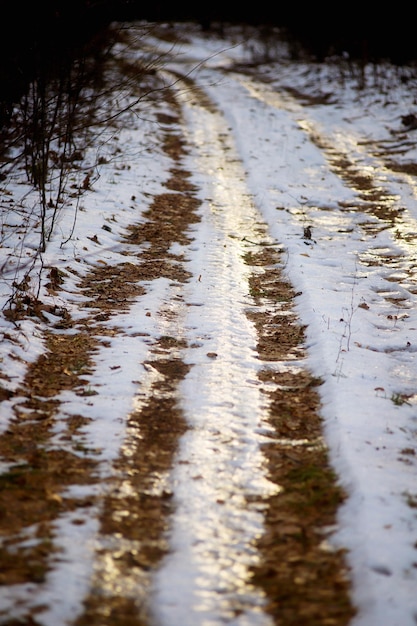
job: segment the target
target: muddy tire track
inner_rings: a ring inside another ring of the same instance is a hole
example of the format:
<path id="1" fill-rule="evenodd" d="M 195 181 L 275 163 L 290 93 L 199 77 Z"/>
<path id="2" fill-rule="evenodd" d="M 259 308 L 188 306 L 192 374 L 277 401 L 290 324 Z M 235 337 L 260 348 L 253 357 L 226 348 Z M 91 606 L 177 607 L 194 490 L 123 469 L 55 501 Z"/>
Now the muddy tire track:
<path id="1" fill-rule="evenodd" d="M 166 479 L 174 461 L 179 439 L 187 427 L 178 405 L 177 388 L 189 369 L 182 359 L 182 351 L 187 345 L 181 334 L 175 308 L 160 309 L 159 315 L 165 318 L 164 334 L 150 349 L 151 358 L 142 364 L 153 381 L 143 394 L 138 395 L 138 408 L 127 417 L 127 435 L 118 459 L 114 462 L 113 475 L 107 487 L 107 494 L 101 504 L 97 557 L 90 595 L 85 600 L 83 614 L 74 622 L 77 626 L 107 623 L 140 625 L 149 623 L 149 594 L 152 572 L 169 549 L 167 538 L 170 516 L 173 510 L 172 493 Z M 181 284 L 188 281 L 191 275 L 185 268 L 182 257 L 169 251 L 173 243 L 185 245 L 191 241 L 187 232 L 191 224 L 198 222 L 196 210 L 200 203 L 193 195 L 194 187 L 188 182 L 189 174 L 181 165 L 187 147 L 176 129 L 180 123 L 179 110 L 168 90 L 165 95 L 173 110 L 172 116 L 163 113 L 159 120 L 165 131 L 163 137 L 163 149 L 172 160 L 171 177 L 165 185 L 171 191 L 155 197 L 148 210 L 143 213 L 144 221 L 129 228 L 126 243 L 141 250 L 137 256 L 134 275 L 141 284 L 164 277 L 170 280 L 173 287 L 173 299 L 181 306 Z M 85 286 L 91 284 L 91 276 L 84 279 Z"/>
<path id="2" fill-rule="evenodd" d="M 408 250 L 407 241 L 413 241 L 417 223 L 400 202 L 402 186 L 407 187 L 407 178 L 415 174 L 415 164 L 395 161 L 395 155 L 415 144 L 405 130 L 391 130 L 392 139 L 371 142 L 365 138 L 350 145 L 350 150 L 334 137 L 325 136 L 306 111 L 309 107 L 319 104 L 326 106 L 326 97 L 313 99 L 307 94 L 292 88 L 286 88 L 284 93 L 277 93 L 269 84 L 268 79 L 247 68 L 234 76 L 252 95 L 274 108 L 281 108 L 292 112 L 297 125 L 304 131 L 309 141 L 319 149 L 329 167 L 357 196 L 357 202 L 339 202 L 341 213 L 362 215 L 364 219 L 356 220 L 355 224 L 363 232 L 363 241 L 367 241 L 367 249 L 358 255 L 358 263 L 364 267 L 380 268 L 388 286 L 378 292 L 382 298 L 406 309 L 408 296 L 413 300 L 417 290 L 414 255 Z M 310 240 L 315 227 L 313 214 L 308 210 L 317 208 L 307 200 L 305 218 Z M 382 231 L 387 231 L 392 241 L 391 249 L 382 248 L 372 242 Z M 389 283 L 391 273 L 398 282 L 399 273 L 404 274 L 402 295 L 391 291 Z"/>

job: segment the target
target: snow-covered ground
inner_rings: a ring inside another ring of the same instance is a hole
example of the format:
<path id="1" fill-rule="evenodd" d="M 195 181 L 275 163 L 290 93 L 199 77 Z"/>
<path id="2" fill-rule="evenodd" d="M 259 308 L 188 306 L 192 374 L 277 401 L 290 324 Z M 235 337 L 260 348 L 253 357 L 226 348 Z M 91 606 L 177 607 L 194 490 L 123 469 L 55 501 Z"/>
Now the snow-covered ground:
<path id="1" fill-rule="evenodd" d="M 179 45 L 166 44 L 163 67 L 166 84 L 175 84 L 183 110 L 187 137 L 194 150 L 185 159 L 202 201 L 201 222 L 193 228 L 193 243 L 184 249 L 194 276 L 202 278 L 187 285 L 188 310 L 177 310 L 190 344 L 201 345 L 184 356 L 195 365 L 182 384 L 183 408 L 194 427 L 182 443 L 180 457 L 193 463 L 180 463 L 174 472 L 180 506 L 174 529 L 175 550 L 157 577 L 155 595 L 162 626 L 221 624 L 270 624 L 253 597 L 242 617 L 227 622 L 227 601 L 210 594 L 232 558 L 231 549 L 246 552 L 227 535 L 233 524 L 255 536 L 262 522 L 257 513 L 234 507 L 235 519 L 208 518 L 203 504 L 219 497 L 215 480 L 236 481 L 255 494 L 273 489 L 261 471 L 258 459 L 262 414 L 258 389 L 249 383 L 258 366 L 250 354 L 255 338 L 252 327 L 231 308 L 234 301 L 250 302 L 241 288 L 247 270 L 233 247 L 233 236 L 255 237 L 253 226 L 261 220 L 285 252 L 285 271 L 295 289 L 297 314 L 307 327 L 308 366 L 321 380 L 322 416 L 333 465 L 348 494 L 333 541 L 347 549 L 352 575 L 352 598 L 359 611 L 351 626 L 411 626 L 417 622 L 417 296 L 416 263 L 417 209 L 415 176 L 397 167 L 417 160 L 415 130 L 404 125 L 402 117 L 416 113 L 415 80 L 400 80 L 400 69 L 369 70 L 364 87 L 358 88 L 359 78 L 340 64 L 317 66 L 291 61 L 270 49 L 271 60 L 246 73 L 233 68 L 237 61 L 244 63 L 263 53 L 251 41 L 239 42 L 238 37 L 211 39 L 195 30 Z M 65 291 L 55 304 L 70 307 L 73 317 L 83 296 L 77 294 L 76 277 L 92 264 L 122 262 L 119 236 L 149 205 L 151 194 L 161 192 L 168 177 L 168 161 L 158 157 L 152 103 L 143 102 L 147 114 L 113 140 L 121 149 L 117 158 L 102 166 L 93 191 L 84 194 L 73 232 L 74 208 L 61 213 L 43 258 L 44 266 L 73 266 L 78 274 L 68 274 Z M 137 384 L 144 380 L 149 338 L 165 334 L 157 313 L 163 307 L 182 309 L 168 280 L 160 280 L 130 310 L 111 319 L 114 327 L 126 327 L 127 331 L 98 352 L 90 386 L 99 392 L 92 400 L 64 393 L 65 413 L 92 417 L 87 436 L 110 464 L 125 436 L 124 416 L 134 407 Z M 76 617 L 93 565 L 95 526 L 93 509 L 90 523 L 78 526 L 60 519 L 65 555 L 36 601 L 51 602 L 41 624 L 56 626 Z M 39 321 L 20 321 L 19 330 L 2 318 L 1 369 L 9 375 L 3 386 L 16 389 L 24 374 L 25 362 L 33 361 L 42 350 Z M 33 244 L 28 237 L 20 239 L 21 213 L 2 206 L 2 266 L 8 269 L 0 289 L 1 305 L 6 305 L 15 258 L 29 257 Z M 30 602 L 31 587 L 0 588 L 0 608 L 18 616 L 18 602 Z M 199 474 L 199 463 L 210 469 L 214 494 L 199 491 L 191 476 Z M 27 189 L 18 178 L 6 180 L 3 187 L 28 208 Z M 192 614 L 196 581 L 205 572 L 208 599 Z M 239 425 L 226 434 L 215 421 L 219 405 L 232 421 L 238 413 Z M 20 397 L 2 401 L 1 427 L 4 432 Z M 147 34 L 146 53 L 165 50 L 162 41 Z M 221 174 L 225 152 L 236 165 L 223 181 Z M 236 582 L 253 556 L 249 553 L 233 574 Z M 215 113 L 200 105 L 202 92 L 216 105 Z M 209 453 L 217 445 L 225 455 L 219 466 Z M 129 343 L 138 333 L 147 333 L 148 341 L 136 341 L 133 355 Z M 227 382 L 232 361 L 237 392 Z M 207 352 L 223 355 L 207 367 Z M 200 416 L 210 415 L 210 428 L 205 432 Z M 116 215 L 110 231 L 101 227 Z M 99 236 L 100 247 L 90 239 Z M 207 455 L 201 454 L 210 439 Z"/>

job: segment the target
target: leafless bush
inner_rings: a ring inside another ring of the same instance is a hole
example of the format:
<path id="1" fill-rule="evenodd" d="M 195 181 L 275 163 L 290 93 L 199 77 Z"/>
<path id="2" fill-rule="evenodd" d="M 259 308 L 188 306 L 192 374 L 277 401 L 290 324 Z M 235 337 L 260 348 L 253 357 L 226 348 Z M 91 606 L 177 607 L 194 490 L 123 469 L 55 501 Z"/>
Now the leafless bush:
<path id="1" fill-rule="evenodd" d="M 10 309 L 20 314 L 26 302 L 26 309 L 33 305 L 39 294 L 39 287 L 30 286 L 29 274 L 39 286 L 43 266 L 42 257 L 52 236 L 58 215 L 69 204 L 79 201 L 80 196 L 88 190 L 94 181 L 94 173 L 101 157 L 97 148 L 97 164 L 85 166 L 84 157 L 89 147 L 108 141 L 109 134 L 116 133 L 116 120 L 131 113 L 151 88 L 145 78 L 155 60 L 147 59 L 142 63 L 133 58 L 129 68 L 124 60 L 123 66 L 112 50 L 115 46 L 126 46 L 130 44 L 118 30 L 109 28 L 107 40 L 101 40 L 98 48 L 87 49 L 76 57 L 39 67 L 25 94 L 15 106 L 11 115 L 8 128 L 3 129 L 0 156 L 0 184 L 6 194 L 8 184 L 18 172 L 25 173 L 28 202 L 33 203 L 33 197 L 39 198 L 30 207 L 20 198 L 15 205 L 0 206 L 0 213 L 5 211 L 24 214 L 24 219 L 18 227 L 22 229 L 21 248 L 13 251 L 13 264 L 9 267 L 6 259 L 0 270 L 3 280 L 8 282 L 12 291 L 9 303 Z M 32 253 L 30 259 L 22 252 L 29 237 Z M 3 238 L 7 237 L 6 229 L 2 228 L 0 234 Z M 18 224 L 17 217 L 9 222 Z M 4 214 L 0 226 L 4 224 Z"/>

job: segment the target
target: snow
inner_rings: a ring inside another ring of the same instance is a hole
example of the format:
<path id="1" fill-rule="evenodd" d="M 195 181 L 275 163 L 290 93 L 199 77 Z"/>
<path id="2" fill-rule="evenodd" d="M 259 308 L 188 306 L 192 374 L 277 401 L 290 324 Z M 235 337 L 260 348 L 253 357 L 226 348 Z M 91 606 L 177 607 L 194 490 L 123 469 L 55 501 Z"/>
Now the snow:
<path id="1" fill-rule="evenodd" d="M 307 359 L 309 368 L 324 381 L 320 389 L 326 438 L 334 467 L 349 496 L 339 513 L 333 544 L 345 547 L 352 572 L 352 598 L 359 611 L 350 626 L 410 626 L 417 622 L 417 518 L 416 509 L 417 391 L 417 315 L 416 258 L 417 208 L 414 176 L 388 170 L 379 151 L 385 146 L 399 163 L 416 162 L 415 131 L 405 132 L 400 117 L 416 110 L 411 84 L 399 80 L 399 69 L 388 67 L 376 77 L 368 67 L 367 86 L 358 89 L 358 78 L 339 66 L 310 66 L 278 56 L 258 67 L 266 80 L 261 81 L 227 68 L 236 61 L 249 61 L 255 50 L 233 38 L 208 38 L 196 31 L 175 48 L 148 34 L 142 46 L 162 51 L 166 84 L 174 83 L 183 107 L 188 142 L 195 147 L 185 160 L 199 189 L 201 223 L 192 228 L 193 243 L 182 248 L 196 279 L 184 285 L 186 309 L 178 298 L 177 287 L 165 278 L 153 281 L 127 312 L 121 312 L 103 324 L 125 329 L 98 350 L 89 384 L 97 393 L 94 400 L 63 391 L 61 420 L 80 413 L 93 419 L 85 430 L 86 443 L 101 450 L 102 472 L 106 475 L 126 436 L 125 416 L 141 403 L 157 372 L 143 367 L 155 337 L 184 332 L 190 346 L 182 356 L 193 366 L 180 386 L 183 409 L 191 428 L 182 439 L 178 462 L 169 479 L 179 507 L 173 521 L 172 551 L 154 580 L 154 612 L 160 626 L 217 624 L 270 625 L 256 591 L 244 586 L 247 569 L 256 557 L 251 543 L 262 527 L 262 510 L 239 501 L 239 492 L 268 495 L 274 488 L 263 473 L 260 446 L 265 428 L 261 391 L 256 382 L 255 331 L 243 313 L 252 304 L 244 288 L 248 270 L 241 260 L 239 237 L 258 239 L 256 224 L 264 223 L 270 239 L 283 248 L 286 274 L 297 292 L 296 309 L 301 322 L 307 326 Z M 149 205 L 152 194 L 164 191 L 170 161 L 158 151 L 150 103 L 146 115 L 137 124 L 124 128 L 110 143 L 121 147 L 119 155 L 101 168 L 92 190 L 83 196 L 73 235 L 74 207 L 61 213 L 43 259 L 44 266 L 65 266 L 68 275 L 64 292 L 54 304 L 71 308 L 71 316 L 82 316 L 76 278 L 94 264 L 125 262 L 118 239 Z M 97 528 L 94 507 L 84 512 L 88 523 L 76 525 L 68 514 L 59 520 L 65 558 L 60 558 L 43 591 L 22 585 L 0 588 L 0 610 L 17 618 L 27 605 L 50 605 L 36 616 L 44 626 L 66 623 L 77 616 L 93 567 Z M 14 391 L 24 375 L 24 364 L 34 360 L 42 351 L 40 321 L 23 321 L 18 332 L 10 322 L 2 320 L 1 368 L 10 378 L 3 384 Z M 18 241 L 20 216 L 11 209 L 3 215 L 2 263 L 9 263 L 0 292 L 2 307 L 7 303 L 18 256 L 30 258 L 34 245 L 29 236 Z M 388 210 L 401 209 L 394 220 L 374 210 L 368 200 L 344 180 L 343 171 L 332 166 L 334 155 L 346 155 L 358 173 L 369 176 Z M 180 76 L 189 75 L 218 107 L 214 113 L 200 106 Z M 37 201 L 17 177 L 6 184 L 27 208 Z M 326 104 L 303 106 L 290 91 L 314 95 L 329 94 Z M 22 398 L 14 397 L 1 403 L 3 432 Z M 241 616 L 231 618 L 230 607 L 240 592 Z M 305 227 L 311 227 L 312 238 L 302 237 Z M 161 316 L 160 311 L 169 309 L 176 316 Z M 98 234 L 100 247 L 87 238 Z M 220 355 L 213 361 L 206 356 L 211 352 Z M 5 335 L 20 338 L 10 344 Z M 222 498 L 231 506 L 215 505 Z M 195 480 L 204 471 L 205 481 Z"/>

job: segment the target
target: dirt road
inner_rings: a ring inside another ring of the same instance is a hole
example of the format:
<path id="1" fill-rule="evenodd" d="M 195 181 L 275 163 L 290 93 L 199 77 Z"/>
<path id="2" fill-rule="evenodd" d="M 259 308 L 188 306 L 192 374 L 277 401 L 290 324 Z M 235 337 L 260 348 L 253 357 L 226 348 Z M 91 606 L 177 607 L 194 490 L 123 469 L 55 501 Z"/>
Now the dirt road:
<path id="1" fill-rule="evenodd" d="M 158 124 L 158 146 L 168 175 L 160 192 L 148 193 L 148 205 L 117 239 L 118 262 L 93 262 L 76 275 L 68 258 L 50 268 L 43 285 L 46 295 L 25 309 L 8 311 L 17 329 L 26 315 L 35 319 L 43 347 L 36 358 L 24 364 L 22 377 L 11 392 L 7 387 L 7 372 L 3 372 L 2 400 L 13 407 L 13 417 L 0 435 L 0 455 L 9 468 L 1 477 L 0 507 L 1 561 L 0 624 L 95 626 L 196 626 L 207 624 L 324 626 L 348 624 L 354 614 L 345 554 L 326 543 L 344 495 L 330 465 L 320 417 L 320 381 L 306 367 L 305 330 L 295 311 L 296 294 L 285 273 L 285 246 L 272 235 L 249 190 L 247 174 L 228 126 L 229 113 L 216 104 L 212 83 L 197 80 L 187 71 L 165 65 L 154 74 L 163 88 L 147 111 Z M 88 447 L 85 434 L 93 420 L 88 410 L 107 392 L 94 384 L 102 350 L 113 349 L 114 368 L 131 375 L 123 362 L 125 350 L 139 354 L 141 377 L 136 386 L 134 409 L 116 417 L 123 424 L 109 464 L 104 444 Z M 80 530 L 80 551 L 87 535 L 94 542 L 92 570 L 77 572 L 77 559 L 65 570 L 65 522 Z M 311 137 L 340 179 L 369 197 L 369 185 L 324 138 Z M 256 96 L 261 81 L 250 68 L 235 70 L 234 80 Z M 375 211 L 388 211 L 384 189 L 372 188 Z M 83 299 L 78 303 L 67 285 L 70 272 Z M 299 234 L 309 246 L 312 235 L 307 226 Z M 287 94 L 287 106 L 298 106 L 301 99 Z M 76 397 L 81 403 L 77 413 L 67 407 Z M 149 296 L 163 285 L 152 309 Z M 69 303 L 51 310 L 50 300 Z M 262 82 L 262 93 L 275 97 Z M 88 244 L 100 246 L 99 235 Z M 110 161 L 105 167 L 117 171 Z"/>

